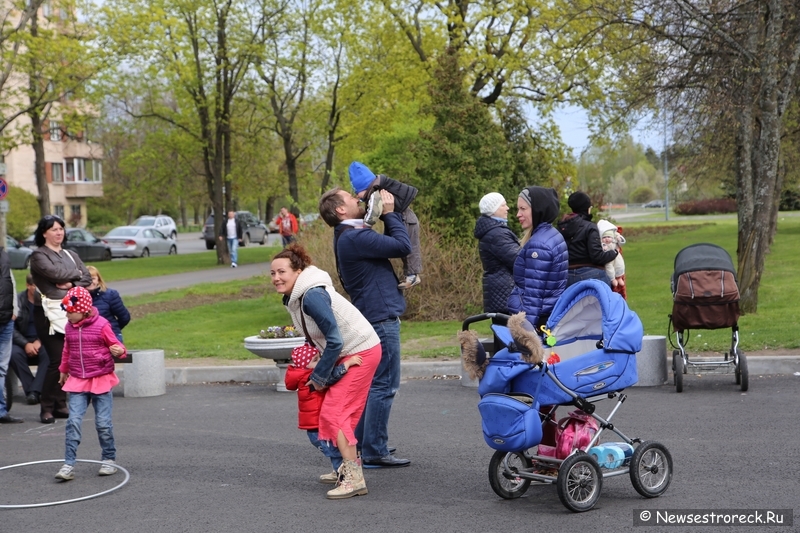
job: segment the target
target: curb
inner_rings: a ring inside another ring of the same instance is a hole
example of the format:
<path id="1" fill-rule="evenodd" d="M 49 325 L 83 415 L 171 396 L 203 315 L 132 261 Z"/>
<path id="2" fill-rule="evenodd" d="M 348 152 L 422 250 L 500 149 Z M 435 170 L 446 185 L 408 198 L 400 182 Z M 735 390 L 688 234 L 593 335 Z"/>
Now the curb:
<path id="1" fill-rule="evenodd" d="M 165 369 L 166 385 L 186 385 L 190 384 L 244 382 L 277 384 L 280 378 L 279 369 L 273 365 L 251 366 L 217 366 L 195 367 L 169 367 Z M 454 361 L 420 362 L 401 362 L 401 380 L 461 377 L 462 371 L 460 360 Z M 791 375 L 800 372 L 800 355 L 795 356 L 751 356 L 747 358 L 749 374 L 760 375 L 780 374 Z M 124 383 L 124 369 L 124 365 L 118 365 L 117 374 Z"/>

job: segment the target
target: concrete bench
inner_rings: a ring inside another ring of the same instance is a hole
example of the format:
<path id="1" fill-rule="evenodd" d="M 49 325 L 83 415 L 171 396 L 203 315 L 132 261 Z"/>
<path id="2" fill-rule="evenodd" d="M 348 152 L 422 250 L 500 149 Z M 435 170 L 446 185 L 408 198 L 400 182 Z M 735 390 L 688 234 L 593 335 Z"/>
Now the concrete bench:
<path id="1" fill-rule="evenodd" d="M 134 350 L 129 352 L 129 361 L 122 360 L 118 362 L 125 362 L 124 367 L 117 367 L 116 371 L 121 381 L 122 392 L 125 397 L 147 397 L 163 395 L 166 393 L 166 375 L 164 357 L 164 351 L 157 349 L 149 350 Z"/>
<path id="2" fill-rule="evenodd" d="M 634 386 L 658 386 L 666 384 L 668 379 L 666 337 L 662 335 L 644 335 L 641 351 L 636 354 L 637 361 L 638 383 Z"/>

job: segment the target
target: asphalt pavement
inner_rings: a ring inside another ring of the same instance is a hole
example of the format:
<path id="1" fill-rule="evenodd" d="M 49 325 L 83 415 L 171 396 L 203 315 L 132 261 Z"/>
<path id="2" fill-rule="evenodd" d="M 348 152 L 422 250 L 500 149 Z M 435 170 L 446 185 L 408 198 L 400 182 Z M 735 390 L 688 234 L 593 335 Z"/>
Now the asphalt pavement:
<path id="1" fill-rule="evenodd" d="M 324 499 L 329 486 L 319 484 L 316 477 L 330 470 L 330 463 L 310 445 L 304 431 L 297 429 L 297 398 L 264 385 L 170 386 L 164 396 L 145 398 L 115 397 L 113 420 L 119 463 L 131 472 L 130 482 L 111 494 L 71 504 L 30 509 L 0 509 L 0 531 L 11 532 L 53 527 L 65 532 L 297 532 L 322 531 L 447 533 L 452 532 L 571 531 L 590 532 L 689 531 L 678 527 L 634 527 L 633 516 L 645 509 L 794 509 L 793 520 L 797 525 L 797 480 L 800 473 L 800 452 L 797 425 L 792 423 L 800 390 L 800 378 L 789 376 L 751 377 L 751 392 L 740 393 L 725 380 L 702 380 L 681 395 L 670 386 L 631 389 L 613 421 L 628 436 L 663 442 L 672 455 L 674 475 L 669 489 L 657 499 L 643 499 L 633 488 L 628 475 L 605 479 L 595 509 L 578 515 L 565 510 L 553 485 L 532 485 L 521 499 L 503 500 L 490 489 L 487 473 L 493 451 L 483 442 L 476 392 L 452 380 L 406 380 L 402 384 L 391 414 L 390 444 L 397 447 L 397 455 L 411 460 L 410 468 L 365 470 L 369 494 L 338 502 Z M 32 465 L 0 471 L 3 487 L 1 505 L 20 505 L 72 499 L 108 490 L 123 481 L 123 476 L 98 477 L 96 464 L 78 463 L 75 480 L 61 483 L 53 478 L 60 464 Z M 48 425 L 35 424 L 38 406 L 14 406 L 15 414 L 29 420 L 24 424 L 0 425 L 0 466 L 63 458 L 64 420 Z M 86 414 L 78 459 L 98 460 L 100 456 L 91 409 Z M 606 415 L 616 402 L 608 400 L 599 403 L 598 412 Z M 726 527 L 724 531 L 759 531 L 750 527 Z M 797 531 L 796 526 L 770 530 Z M 562 416 L 572 409 L 561 407 Z"/>

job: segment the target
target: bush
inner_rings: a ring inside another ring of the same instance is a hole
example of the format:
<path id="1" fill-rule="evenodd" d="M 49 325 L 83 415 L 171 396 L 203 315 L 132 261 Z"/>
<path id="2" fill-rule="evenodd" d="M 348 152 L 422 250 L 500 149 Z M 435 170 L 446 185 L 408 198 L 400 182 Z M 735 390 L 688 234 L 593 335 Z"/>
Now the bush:
<path id="1" fill-rule="evenodd" d="M 472 246 L 446 246 L 441 244 L 442 236 L 432 229 L 428 219 L 420 217 L 420 237 L 423 261 L 422 283 L 406 293 L 407 310 L 402 318 L 417 321 L 462 320 L 466 317 L 482 312 L 482 267 L 478 253 L 477 240 L 473 239 Z M 298 241 L 309 253 L 315 265 L 331 275 L 337 291 L 346 295 L 337 276 L 332 246 L 334 230 L 323 223 L 309 225 L 298 237 Z M 395 260 L 394 264 L 399 279 L 403 277 L 401 260 Z M 375 230 L 383 232 L 380 222 Z"/>
<path id="2" fill-rule="evenodd" d="M 737 212 L 736 200 L 729 198 L 720 198 L 716 199 L 707 199 L 678 203 L 674 209 L 675 213 L 681 215 L 699 215 L 710 214 L 733 213 Z"/>
<path id="3" fill-rule="evenodd" d="M 655 191 L 649 187 L 645 186 L 640 186 L 631 193 L 630 198 L 630 202 L 634 204 L 638 204 L 645 203 L 654 199 L 658 196 Z"/>
<path id="4" fill-rule="evenodd" d="M 36 197 L 32 194 L 16 186 L 10 185 L 6 199 L 9 203 L 9 212 L 6 217 L 7 223 L 7 234 L 19 240 L 25 239 L 30 236 L 40 218 L 39 206 Z"/>
<path id="5" fill-rule="evenodd" d="M 800 210 L 800 193 L 794 190 L 787 190 L 782 191 L 780 196 L 779 211 L 795 211 Z"/>
<path id="6" fill-rule="evenodd" d="M 122 219 L 117 214 L 105 207 L 98 205 L 92 205 L 88 210 L 88 219 L 87 226 L 92 228 L 103 227 L 114 227 L 123 225 Z"/>

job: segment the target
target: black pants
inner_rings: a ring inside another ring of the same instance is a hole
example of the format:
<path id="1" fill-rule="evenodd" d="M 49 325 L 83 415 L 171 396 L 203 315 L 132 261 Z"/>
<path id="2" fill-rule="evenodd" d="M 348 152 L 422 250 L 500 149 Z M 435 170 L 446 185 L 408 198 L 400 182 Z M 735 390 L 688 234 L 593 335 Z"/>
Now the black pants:
<path id="1" fill-rule="evenodd" d="M 29 357 L 24 348 L 15 344 L 12 348 L 10 364 L 22 384 L 23 390 L 26 395 L 32 392 L 41 393 L 49 362 L 49 358 L 46 350 L 43 344 L 41 345 L 37 355 L 33 357 Z M 29 368 L 32 364 L 38 366 L 35 377 Z M 30 342 L 36 339 L 26 339 Z"/>
<path id="2" fill-rule="evenodd" d="M 64 343 L 64 334 L 60 333 L 49 334 L 50 322 L 44 314 L 42 306 L 34 306 L 34 322 L 38 336 L 49 357 L 49 362 L 45 376 L 40 397 L 41 407 L 41 412 L 51 414 L 55 411 L 67 412 L 66 394 L 61 388 L 59 381 L 60 376 L 59 367 L 61 362 Z"/>

